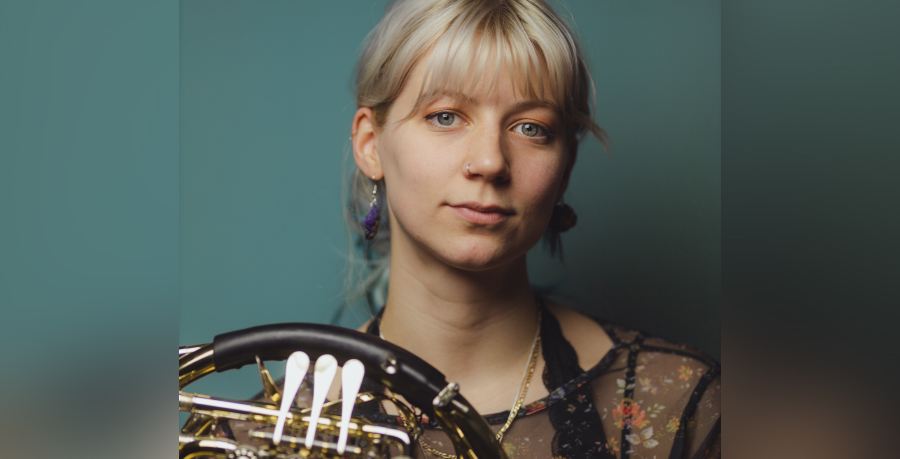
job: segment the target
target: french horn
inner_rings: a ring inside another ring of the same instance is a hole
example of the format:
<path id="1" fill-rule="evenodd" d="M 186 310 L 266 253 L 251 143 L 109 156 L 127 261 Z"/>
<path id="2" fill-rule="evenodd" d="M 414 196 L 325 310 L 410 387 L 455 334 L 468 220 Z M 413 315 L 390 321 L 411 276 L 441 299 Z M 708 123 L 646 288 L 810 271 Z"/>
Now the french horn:
<path id="1" fill-rule="evenodd" d="M 438 370 L 408 351 L 370 335 L 334 326 L 304 323 L 285 323 L 252 327 L 219 335 L 210 343 L 179 348 L 179 411 L 190 413 L 179 434 L 179 458 L 184 459 L 215 458 L 219 459 L 364 458 L 413 457 L 423 430 L 418 421 L 422 413 L 435 420 L 451 441 L 460 459 L 506 459 L 506 455 L 486 422 L 460 393 L 458 385 L 448 382 Z M 236 369 L 250 364 L 258 365 L 267 400 L 232 400 L 185 392 L 186 386 L 212 373 Z M 400 424 L 378 423 L 353 411 L 358 402 L 374 402 L 395 404 Z M 297 388 L 308 374 L 314 379 L 312 406 L 302 409 L 294 403 Z M 286 361 L 284 387 L 278 387 L 264 366 L 264 361 Z M 331 386 L 337 367 L 341 367 L 341 399 L 325 403 L 325 392 Z M 252 441 L 238 441 L 227 427 L 233 423 L 248 423 L 255 426 L 247 432 Z M 359 392 L 363 375 L 382 384 L 388 390 Z"/>

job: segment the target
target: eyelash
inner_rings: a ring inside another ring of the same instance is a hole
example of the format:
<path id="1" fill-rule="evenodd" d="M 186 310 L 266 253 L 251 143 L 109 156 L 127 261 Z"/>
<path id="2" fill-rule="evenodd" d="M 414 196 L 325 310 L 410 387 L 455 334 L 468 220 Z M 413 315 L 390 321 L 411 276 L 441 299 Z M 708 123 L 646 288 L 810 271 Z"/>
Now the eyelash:
<path id="1" fill-rule="evenodd" d="M 531 139 L 541 139 L 549 141 L 553 139 L 554 135 L 550 128 L 539 123 L 533 122 L 523 122 L 513 126 L 513 131 L 525 125 L 531 125 L 536 127 L 544 133 L 543 136 L 537 136 L 530 137 L 524 134 L 524 132 L 518 132 L 522 135 Z M 448 128 L 453 126 L 453 124 L 449 125 L 442 125 L 436 120 L 439 115 L 448 114 L 453 116 L 454 123 L 460 115 L 452 111 L 443 110 L 427 115 L 425 119 L 442 128 Z"/>

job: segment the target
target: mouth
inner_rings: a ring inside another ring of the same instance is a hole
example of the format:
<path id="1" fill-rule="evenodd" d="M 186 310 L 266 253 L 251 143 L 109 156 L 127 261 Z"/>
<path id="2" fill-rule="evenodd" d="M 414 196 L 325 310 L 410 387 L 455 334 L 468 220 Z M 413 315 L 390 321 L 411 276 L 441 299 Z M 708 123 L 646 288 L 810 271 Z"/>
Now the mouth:
<path id="1" fill-rule="evenodd" d="M 456 204 L 449 205 L 457 215 L 472 223 L 481 224 L 494 224 L 505 220 L 515 213 L 510 209 L 495 205 L 487 205 L 475 202 L 464 202 Z"/>

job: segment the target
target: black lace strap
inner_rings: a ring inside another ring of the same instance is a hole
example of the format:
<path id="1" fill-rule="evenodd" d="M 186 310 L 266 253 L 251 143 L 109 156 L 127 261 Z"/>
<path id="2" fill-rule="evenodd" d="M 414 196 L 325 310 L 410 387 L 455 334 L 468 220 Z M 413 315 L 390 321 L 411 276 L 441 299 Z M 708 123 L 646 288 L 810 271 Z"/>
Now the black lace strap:
<path id="1" fill-rule="evenodd" d="M 593 403 L 593 392 L 591 383 L 587 382 L 571 392 L 548 408 L 548 417 L 555 432 L 551 446 L 552 456 L 576 459 L 615 459 L 615 455 L 610 451 L 605 443 L 605 435 L 600 417 Z M 558 321 L 555 317 L 545 306 L 542 300 L 538 300 L 541 311 L 541 331 L 542 349 L 545 363 L 543 382 L 550 393 L 585 373 L 578 363 L 578 356 L 572 345 L 565 339 Z"/>
<path id="2" fill-rule="evenodd" d="M 543 375 L 543 382 L 548 391 L 551 392 L 576 378 L 585 371 L 578 365 L 578 356 L 571 344 L 564 337 L 559 322 L 544 304 L 543 300 L 539 298 L 538 305 L 541 310 L 541 347 L 545 363 Z"/>

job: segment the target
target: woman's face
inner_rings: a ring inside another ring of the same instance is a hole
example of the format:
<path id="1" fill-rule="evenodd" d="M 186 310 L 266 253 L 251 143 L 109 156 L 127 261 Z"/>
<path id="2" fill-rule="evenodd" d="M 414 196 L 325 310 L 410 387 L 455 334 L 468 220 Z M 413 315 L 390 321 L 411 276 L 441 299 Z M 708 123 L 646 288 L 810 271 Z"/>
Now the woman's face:
<path id="1" fill-rule="evenodd" d="M 413 71 L 401 93 L 390 109 L 385 127 L 374 132 L 374 153 L 386 184 L 390 216 L 392 246 L 408 247 L 455 267 L 470 270 L 490 269 L 521 257 L 540 240 L 548 225 L 553 206 L 563 195 L 575 157 L 575 142 L 565 137 L 565 127 L 556 109 L 547 101 L 527 100 L 515 92 L 509 76 L 502 72 L 493 90 L 482 81 L 469 94 L 446 94 L 407 117 L 415 105 L 424 72 L 424 58 Z"/>

